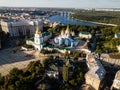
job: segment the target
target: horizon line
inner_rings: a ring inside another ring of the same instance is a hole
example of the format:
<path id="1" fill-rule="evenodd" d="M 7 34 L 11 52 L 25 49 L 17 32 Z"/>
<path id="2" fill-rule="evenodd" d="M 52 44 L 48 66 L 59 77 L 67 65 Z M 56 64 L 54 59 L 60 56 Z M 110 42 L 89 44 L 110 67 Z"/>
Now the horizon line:
<path id="1" fill-rule="evenodd" d="M 68 8 L 77 9 L 89 9 L 87 8 L 93 9 L 97 8 L 104 9 L 120 9 L 120 7 L 114 7 L 113 8 L 107 7 L 109 8 L 105 7 L 101 8 L 103 7 L 78 7 L 80 8 L 76 7 L 43 7 L 33 6 L 35 7 L 29 6 L 0 6 L 1 7 L 14 8 L 66 8 L 70 9 Z"/>

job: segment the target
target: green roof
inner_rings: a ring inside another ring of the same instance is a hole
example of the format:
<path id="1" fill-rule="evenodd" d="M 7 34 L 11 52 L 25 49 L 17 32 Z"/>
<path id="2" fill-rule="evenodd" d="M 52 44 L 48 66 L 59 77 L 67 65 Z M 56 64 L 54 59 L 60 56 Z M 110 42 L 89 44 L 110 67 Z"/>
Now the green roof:
<path id="1" fill-rule="evenodd" d="M 50 33 L 48 32 L 43 32 L 42 35 L 44 37 L 50 35 Z M 34 37 L 32 37 L 27 40 L 34 41 Z"/>
<path id="2" fill-rule="evenodd" d="M 118 33 L 116 34 L 119 39 L 120 37 L 120 33 Z"/>
<path id="3" fill-rule="evenodd" d="M 32 37 L 27 40 L 29 40 L 34 41 L 34 37 Z"/>
<path id="4" fill-rule="evenodd" d="M 83 34 L 87 34 L 85 35 L 92 34 L 89 32 L 82 31 L 79 33 Z"/>
<path id="5" fill-rule="evenodd" d="M 47 36 L 51 34 L 48 32 L 43 32 L 42 34 L 43 38 L 45 36 Z"/>

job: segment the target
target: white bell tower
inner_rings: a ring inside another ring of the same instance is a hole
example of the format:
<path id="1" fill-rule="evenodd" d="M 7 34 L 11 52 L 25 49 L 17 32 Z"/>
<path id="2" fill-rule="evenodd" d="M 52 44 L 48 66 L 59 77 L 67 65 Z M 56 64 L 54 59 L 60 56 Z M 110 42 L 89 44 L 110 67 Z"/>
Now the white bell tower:
<path id="1" fill-rule="evenodd" d="M 36 31 L 34 38 L 34 43 L 37 44 L 42 44 L 43 42 L 43 38 L 40 30 L 39 29 L 38 25 L 37 24 Z"/>

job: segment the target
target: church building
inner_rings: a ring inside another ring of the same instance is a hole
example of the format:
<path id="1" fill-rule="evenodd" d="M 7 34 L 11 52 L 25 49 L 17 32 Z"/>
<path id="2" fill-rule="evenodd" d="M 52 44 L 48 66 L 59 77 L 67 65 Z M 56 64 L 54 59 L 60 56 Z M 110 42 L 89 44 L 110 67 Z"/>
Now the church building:
<path id="1" fill-rule="evenodd" d="M 70 31 L 69 27 L 68 25 L 65 31 L 63 30 L 62 30 L 60 35 L 54 38 L 54 42 L 59 45 L 64 45 L 73 47 L 78 45 L 78 41 L 76 40 L 74 31 Z"/>
<path id="2" fill-rule="evenodd" d="M 33 37 L 26 41 L 27 44 L 30 45 L 35 46 L 33 47 L 37 50 L 42 50 L 46 44 L 46 40 L 47 42 L 48 40 L 52 35 L 51 33 L 47 32 L 40 33 L 42 32 L 40 31 L 38 26 L 37 25 L 36 30 L 34 37 Z"/>

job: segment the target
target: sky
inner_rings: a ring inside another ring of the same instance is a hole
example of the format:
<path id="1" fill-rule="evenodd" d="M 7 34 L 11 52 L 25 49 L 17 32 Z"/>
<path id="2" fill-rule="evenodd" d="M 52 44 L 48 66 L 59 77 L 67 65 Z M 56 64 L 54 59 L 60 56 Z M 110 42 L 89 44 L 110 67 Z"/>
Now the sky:
<path id="1" fill-rule="evenodd" d="M 13 6 L 18 7 L 59 7 L 74 8 L 120 8 L 120 0 L 0 0 L 0 6 L 11 6 L 15 7 Z"/>

